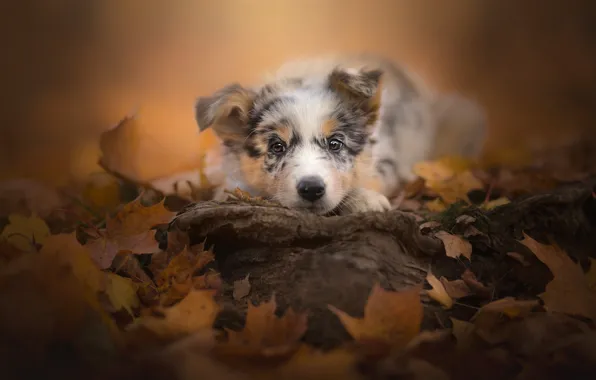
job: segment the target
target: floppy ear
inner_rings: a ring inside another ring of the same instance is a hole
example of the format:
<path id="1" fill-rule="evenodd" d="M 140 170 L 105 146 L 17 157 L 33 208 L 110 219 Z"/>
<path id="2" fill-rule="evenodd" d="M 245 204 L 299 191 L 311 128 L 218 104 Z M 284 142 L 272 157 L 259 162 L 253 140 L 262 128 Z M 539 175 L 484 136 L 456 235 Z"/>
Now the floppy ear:
<path id="1" fill-rule="evenodd" d="M 346 101 L 354 103 L 364 111 L 369 117 L 370 123 L 374 122 L 377 117 L 381 99 L 381 79 L 383 72 L 380 70 L 365 70 L 367 69 L 354 70 L 335 68 L 329 76 L 329 82 L 330 88 L 339 94 Z"/>
<path id="2" fill-rule="evenodd" d="M 223 140 L 228 142 L 238 140 L 246 137 L 249 112 L 253 104 L 255 93 L 245 88 L 238 84 L 233 84 L 225 87 L 216 92 L 212 96 L 199 98 L 195 105 L 195 118 L 201 132 L 211 126 L 217 135 Z"/>

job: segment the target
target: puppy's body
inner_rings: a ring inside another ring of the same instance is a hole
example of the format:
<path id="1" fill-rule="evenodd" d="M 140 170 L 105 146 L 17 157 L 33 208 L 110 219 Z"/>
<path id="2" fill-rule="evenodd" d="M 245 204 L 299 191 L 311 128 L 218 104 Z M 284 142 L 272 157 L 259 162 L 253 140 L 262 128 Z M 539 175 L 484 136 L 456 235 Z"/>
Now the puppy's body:
<path id="1" fill-rule="evenodd" d="M 403 182 L 413 179 L 412 166 L 415 162 L 445 154 L 474 155 L 479 151 L 484 132 L 484 118 L 479 108 L 467 100 L 454 96 L 439 96 L 426 87 L 418 77 L 382 58 L 361 55 L 357 56 L 336 56 L 290 62 L 266 77 L 264 83 L 249 89 L 233 84 L 208 97 L 197 101 L 197 121 L 202 130 L 212 125 L 225 147 L 224 169 L 227 173 L 226 188 L 239 187 L 253 194 L 274 198 L 286 206 L 306 208 L 318 213 L 382 210 L 390 208 L 386 196 L 393 195 Z"/>

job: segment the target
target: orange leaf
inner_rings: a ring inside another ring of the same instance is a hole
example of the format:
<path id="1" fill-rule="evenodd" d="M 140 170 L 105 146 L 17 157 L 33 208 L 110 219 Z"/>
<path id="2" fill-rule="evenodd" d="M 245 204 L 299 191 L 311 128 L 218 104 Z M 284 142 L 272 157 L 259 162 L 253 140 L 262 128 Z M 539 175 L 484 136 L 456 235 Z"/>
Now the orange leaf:
<path id="1" fill-rule="evenodd" d="M 596 293 L 590 290 L 588 282 L 580 266 L 572 261 L 567 254 L 559 247 L 555 245 L 545 245 L 538 242 L 524 233 L 524 238 L 521 242 L 533 252 L 539 260 L 547 266 L 554 276 L 553 280 L 547 284 L 545 293 L 539 296 L 544 300 L 546 308 L 551 311 L 583 316 L 596 321 Z"/>
<path id="2" fill-rule="evenodd" d="M 158 225 L 167 223 L 173 218 L 176 213 L 166 210 L 163 201 L 155 205 L 146 207 L 141 204 L 140 195 L 137 199 L 125 205 L 114 217 L 110 218 L 106 221 L 106 228 L 102 231 L 103 236 L 86 244 L 91 251 L 94 259 L 102 269 L 108 268 L 117 254 L 122 251 L 126 251 L 135 254 L 139 254 L 156 253 L 160 251 L 158 244 L 154 237 L 155 231 L 151 229 Z"/>
<path id="3" fill-rule="evenodd" d="M 378 284 L 373 287 L 364 310 L 364 319 L 354 318 L 333 306 L 329 305 L 330 310 L 337 315 L 346 329 L 356 341 L 377 341 L 399 347 L 404 347 L 419 333 L 423 314 L 423 309 L 420 299 L 420 293 L 422 289 L 422 285 L 415 286 L 405 290 L 396 292 L 384 290 Z"/>
<path id="4" fill-rule="evenodd" d="M 308 317 L 306 313 L 296 313 L 291 308 L 287 310 L 284 316 L 279 318 L 275 315 L 276 305 L 275 296 L 269 301 L 253 307 L 249 302 L 245 327 L 241 332 L 228 331 L 229 337 L 228 342 L 219 345 L 216 351 L 220 354 L 232 354 L 245 356 L 282 357 L 292 353 L 298 348 L 300 339 L 307 330 L 307 321 Z"/>
<path id="5" fill-rule="evenodd" d="M 209 290 L 191 290 L 185 298 L 177 304 L 171 307 L 162 310 L 165 317 L 163 319 L 151 316 L 145 317 L 139 320 L 139 326 L 143 326 L 161 337 L 166 337 L 173 338 L 206 329 L 210 329 L 220 309 L 213 298 L 214 292 Z"/>

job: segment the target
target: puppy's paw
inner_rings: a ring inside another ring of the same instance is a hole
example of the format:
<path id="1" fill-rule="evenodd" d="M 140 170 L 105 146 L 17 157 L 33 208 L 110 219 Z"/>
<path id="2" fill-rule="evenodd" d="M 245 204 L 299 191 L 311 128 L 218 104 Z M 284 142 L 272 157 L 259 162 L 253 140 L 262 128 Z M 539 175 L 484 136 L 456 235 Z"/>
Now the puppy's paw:
<path id="1" fill-rule="evenodd" d="M 380 212 L 391 210 L 391 205 L 387 197 L 377 192 L 370 190 L 361 188 L 355 190 L 350 196 L 349 201 L 346 205 L 346 210 L 350 213 L 373 211 Z"/>

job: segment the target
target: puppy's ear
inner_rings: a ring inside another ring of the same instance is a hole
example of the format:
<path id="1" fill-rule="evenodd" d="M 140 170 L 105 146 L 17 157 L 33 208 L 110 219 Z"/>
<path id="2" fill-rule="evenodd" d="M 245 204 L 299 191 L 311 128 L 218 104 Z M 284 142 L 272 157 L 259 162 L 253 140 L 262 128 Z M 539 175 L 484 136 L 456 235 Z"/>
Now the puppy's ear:
<path id="1" fill-rule="evenodd" d="M 371 117 L 371 124 L 376 119 L 380 105 L 381 97 L 381 80 L 383 72 L 380 70 L 368 70 L 364 69 L 358 70 L 354 70 L 335 68 L 329 76 L 329 82 L 330 88 L 339 94 L 345 100 L 356 104 Z"/>
<path id="2" fill-rule="evenodd" d="M 245 88 L 238 84 L 233 84 L 225 87 L 208 97 L 202 97 L 198 99 L 195 105 L 195 118 L 201 132 L 211 126 L 217 135 L 224 141 L 233 142 L 245 138 L 247 133 L 247 126 L 249 119 L 249 112 L 254 101 L 255 93 L 250 90 Z"/>

